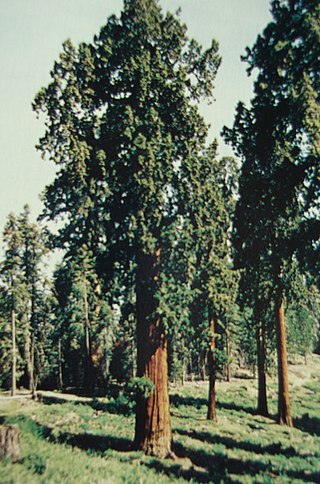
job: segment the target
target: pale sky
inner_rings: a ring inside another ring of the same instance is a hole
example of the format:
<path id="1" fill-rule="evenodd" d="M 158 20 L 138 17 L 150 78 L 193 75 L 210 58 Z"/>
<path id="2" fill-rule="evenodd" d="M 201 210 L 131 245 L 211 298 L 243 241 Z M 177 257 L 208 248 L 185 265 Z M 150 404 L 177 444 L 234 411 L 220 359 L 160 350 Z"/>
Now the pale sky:
<path id="1" fill-rule="evenodd" d="M 19 214 L 26 203 L 30 204 L 33 219 L 41 212 L 42 205 L 39 197 L 45 186 L 54 179 L 54 167 L 51 162 L 42 160 L 35 147 L 45 128 L 32 111 L 31 104 L 36 93 L 50 82 L 50 71 L 61 50 L 62 42 L 69 37 L 74 44 L 91 41 L 111 14 L 120 14 L 123 0 L 0 0 L 0 144 L 0 230 L 2 234 L 7 215 L 11 212 Z M 222 62 L 216 81 L 215 96 L 216 102 L 202 109 L 207 122 L 211 124 L 210 137 L 218 137 L 220 154 L 231 154 L 230 149 L 224 147 L 219 134 L 224 125 L 232 126 L 235 107 L 239 99 L 248 103 L 252 95 L 252 77 L 248 78 L 246 72 L 246 64 L 240 61 L 240 57 L 245 51 L 245 46 L 251 46 L 270 20 L 269 0 L 159 0 L 163 10 L 175 11 L 181 6 L 181 20 L 187 24 L 189 37 L 193 37 L 206 48 L 214 37 L 219 42 Z"/>

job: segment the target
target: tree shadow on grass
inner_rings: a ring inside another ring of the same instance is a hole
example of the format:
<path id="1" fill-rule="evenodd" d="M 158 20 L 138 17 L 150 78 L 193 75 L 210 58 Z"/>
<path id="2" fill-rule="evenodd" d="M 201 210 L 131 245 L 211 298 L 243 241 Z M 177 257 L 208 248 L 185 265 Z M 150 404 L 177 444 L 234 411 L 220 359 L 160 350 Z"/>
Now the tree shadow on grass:
<path id="1" fill-rule="evenodd" d="M 236 404 L 232 402 L 225 402 L 217 401 L 216 405 L 218 410 L 219 409 L 232 410 L 239 412 L 240 411 L 247 413 L 251 415 L 257 415 L 257 411 L 255 407 L 249 406 Z"/>
<path id="2" fill-rule="evenodd" d="M 237 475 L 243 475 L 247 474 L 253 476 L 259 474 L 263 475 L 267 472 L 271 470 L 271 465 L 255 461 L 232 458 L 228 458 L 223 452 L 208 453 L 200 449 L 196 450 L 176 442 L 173 449 L 178 458 L 187 458 L 191 460 L 192 465 L 187 469 L 182 465 L 172 463 L 172 461 L 161 461 L 153 460 L 147 463 L 147 466 L 167 475 L 172 478 L 174 477 L 181 478 L 198 482 L 211 482 L 218 483 L 222 482 L 226 483 L 233 482 L 238 482 L 234 478 L 230 479 L 230 474 Z"/>
<path id="3" fill-rule="evenodd" d="M 204 483 L 215 482 L 228 482 L 225 478 L 225 474 L 218 474 L 214 476 L 217 478 L 214 482 L 207 469 L 202 469 L 194 467 L 193 464 L 188 468 L 186 468 L 182 465 L 178 464 L 173 461 L 165 460 L 152 459 L 144 463 L 145 466 L 156 471 L 161 474 L 165 474 L 172 479 L 177 478 L 182 478 L 188 481 Z"/>
<path id="4" fill-rule="evenodd" d="M 176 394 L 170 394 L 170 402 L 171 406 L 176 407 L 183 406 L 183 405 L 187 406 L 191 406 L 199 410 L 202 406 L 208 406 L 208 398 L 190 397 L 183 396 Z M 216 402 L 217 409 L 222 409 L 238 411 L 242 411 L 248 413 L 252 415 L 257 415 L 257 411 L 254 407 L 236 404 L 232 402 L 222 402 L 220 400 Z"/>
<path id="5" fill-rule="evenodd" d="M 290 447 L 286 448 L 271 446 L 264 447 L 259 444 L 253 444 L 249 442 L 240 442 L 228 437 L 215 436 L 205 432 L 186 431 L 180 430 L 175 432 L 210 444 L 221 444 L 233 450 L 237 448 L 258 454 L 270 454 L 270 459 L 266 462 L 244 458 L 229 458 L 224 450 L 220 450 L 209 453 L 201 449 L 194 449 L 179 443 L 174 444 L 173 449 L 178 458 L 189 459 L 192 465 L 186 466 L 169 459 L 165 460 L 151 459 L 146 461 L 142 460 L 141 464 L 153 469 L 158 472 L 173 477 L 183 478 L 187 480 L 194 480 L 198 482 L 235 482 L 234 476 L 247 475 L 253 477 L 257 475 L 268 475 L 273 478 L 285 475 L 293 479 L 300 479 L 306 482 L 320 482 L 320 473 L 301 470 L 297 471 L 291 470 L 276 469 L 272 464 L 272 455 L 282 454 L 289 458 L 300 456 Z M 131 440 L 112 436 L 87 433 L 56 432 L 55 428 L 43 425 L 23 415 L 19 415 L 15 417 L 5 418 L 5 422 L 18 424 L 22 431 L 30 431 L 39 438 L 46 439 L 54 443 L 63 443 L 86 451 L 90 451 L 99 455 L 110 449 L 121 452 L 129 452 L 133 450 Z M 228 476 L 233 473 L 233 480 Z"/>
<path id="6" fill-rule="evenodd" d="M 199 409 L 203 406 L 207 405 L 208 401 L 206 398 L 190 397 L 182 396 L 178 394 L 170 394 L 170 404 L 175 407 L 184 406 L 191 406 L 195 408 Z"/>
<path id="7" fill-rule="evenodd" d="M 265 446 L 261 444 L 258 444 L 246 441 L 238 441 L 232 438 L 218 435 L 214 435 L 208 432 L 197 432 L 192 430 L 188 431 L 179 429 L 174 431 L 181 435 L 187 436 L 210 444 L 223 444 L 226 448 L 233 449 L 237 448 L 248 452 L 252 452 L 256 454 L 264 454 L 275 455 L 279 454 L 284 455 L 287 457 L 293 457 L 300 456 L 292 446 L 287 447 L 283 447 L 280 442 L 273 443 Z"/>
<path id="8" fill-rule="evenodd" d="M 64 404 L 70 403 L 76 405 L 81 405 L 88 406 L 97 411 L 100 411 L 112 414 L 117 414 L 126 416 L 130 415 L 134 412 L 134 408 L 124 401 L 113 399 L 108 402 L 101 402 L 94 398 L 88 401 L 74 400 L 69 400 L 61 396 L 57 395 L 58 396 L 44 396 L 40 399 L 45 405 Z"/>
<path id="9" fill-rule="evenodd" d="M 267 462 L 242 457 L 238 459 L 229 457 L 222 451 L 215 452 L 214 454 L 208 454 L 202 450 L 197 450 L 191 449 L 179 443 L 176 444 L 174 450 L 177 456 L 182 457 L 189 457 L 195 466 L 207 469 L 209 476 L 209 480 L 215 482 L 231 482 L 228 478 L 228 474 L 241 475 L 248 475 L 252 478 L 258 474 L 263 475 L 267 474 L 273 478 L 285 475 L 293 479 L 300 479 L 305 482 L 320 482 L 320 473 L 307 470 L 301 470 L 279 469 L 274 466 L 272 457 L 280 454 L 289 459 L 294 457 L 304 459 L 293 447 L 282 447 L 280 443 L 273 444 L 265 446 L 244 441 L 238 441 L 232 438 L 212 435 L 206 432 L 185 431 L 179 430 L 177 433 L 211 444 L 221 444 L 230 449 L 238 449 L 254 453 L 260 455 L 271 455 Z"/>
<path id="10" fill-rule="evenodd" d="M 62 432 L 57 436 L 53 436 L 51 432 L 49 435 L 49 440 L 55 442 L 67 444 L 87 451 L 89 450 L 98 453 L 102 453 L 109 449 L 124 452 L 128 452 L 133 450 L 132 445 L 132 441 L 128 439 L 120 437 L 116 437 L 109 435 L 102 436 L 97 434 L 85 433 L 78 433 Z"/>
<path id="11" fill-rule="evenodd" d="M 75 395 L 79 397 L 93 398 L 109 396 L 117 398 L 123 389 L 123 384 L 113 383 L 109 382 L 104 388 L 97 388 L 93 390 L 87 389 L 86 388 L 72 387 L 64 388 L 62 393 L 69 395 Z M 41 389 L 40 392 L 41 394 Z"/>
<path id="12" fill-rule="evenodd" d="M 123 452 L 132 451 L 132 441 L 126 438 L 120 437 L 115 437 L 111 435 L 102 435 L 90 433 L 76 433 L 59 431 L 54 427 L 47 426 L 33 420 L 23 415 L 18 415 L 9 419 L 9 423 L 16 423 L 22 431 L 28 431 L 39 438 L 45 439 L 54 443 L 62 443 L 85 450 L 90 450 L 94 452 L 101 453 L 109 449 Z"/>
<path id="13" fill-rule="evenodd" d="M 119 399 L 112 399 L 107 402 L 101 402 L 95 398 L 87 401 L 79 400 L 70 400 L 60 395 L 52 396 L 44 396 L 41 396 L 41 402 L 48 405 L 55 404 L 61 404 L 72 403 L 76 405 L 85 405 L 89 406 L 95 410 L 100 411 L 127 416 L 134 413 L 133 407 L 128 405 L 126 402 Z M 170 397 L 170 401 L 171 409 L 178 408 L 181 406 L 189 406 L 199 410 L 208 405 L 208 401 L 206 398 L 194 397 L 186 397 L 176 394 L 172 394 Z M 235 404 L 231 402 L 225 402 L 217 401 L 217 409 L 223 409 L 247 413 L 251 415 L 257 415 L 256 409 L 252 407 Z M 184 418 L 180 414 L 178 418 Z M 185 418 L 190 418 L 188 415 Z"/>
<path id="14" fill-rule="evenodd" d="M 293 421 L 294 427 L 297 428 L 302 431 L 314 436 L 320 436 L 320 419 L 316 417 L 310 417 L 309 414 L 304 414 L 302 417 L 296 418 Z"/>

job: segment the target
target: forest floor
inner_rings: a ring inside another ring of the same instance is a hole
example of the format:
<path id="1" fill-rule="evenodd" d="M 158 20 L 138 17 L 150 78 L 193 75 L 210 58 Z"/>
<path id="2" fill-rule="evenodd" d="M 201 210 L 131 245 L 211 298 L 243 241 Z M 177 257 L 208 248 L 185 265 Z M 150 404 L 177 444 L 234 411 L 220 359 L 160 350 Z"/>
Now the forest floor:
<path id="1" fill-rule="evenodd" d="M 171 408 L 175 458 L 162 460 L 146 456 L 139 452 L 130 450 L 134 427 L 134 414 L 121 398 L 87 398 L 55 392 L 41 392 L 41 401 L 33 401 L 27 392 L 19 392 L 16 398 L 12 398 L 5 392 L 0 392 L 0 422 L 18 424 L 21 434 L 21 459 L 15 464 L 6 461 L 0 464 L 0 484 L 15 483 L 144 483 L 191 482 L 236 483 L 296 483 L 307 482 L 320 483 L 320 356 L 311 355 L 307 364 L 291 364 L 289 368 L 292 414 L 294 422 L 294 429 L 277 425 L 275 419 L 277 404 L 277 384 L 274 378 L 268 378 L 268 388 L 270 419 L 255 415 L 257 381 L 249 378 L 235 378 L 229 383 L 220 381 L 217 385 L 217 422 L 206 421 L 207 382 L 195 382 L 180 386 L 171 387 Z"/>

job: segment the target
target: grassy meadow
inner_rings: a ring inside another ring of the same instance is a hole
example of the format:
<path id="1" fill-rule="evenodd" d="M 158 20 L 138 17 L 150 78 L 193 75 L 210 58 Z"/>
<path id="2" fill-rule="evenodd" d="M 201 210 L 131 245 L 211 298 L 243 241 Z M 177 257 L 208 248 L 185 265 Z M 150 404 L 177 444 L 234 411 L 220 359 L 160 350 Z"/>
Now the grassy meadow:
<path id="1" fill-rule="evenodd" d="M 21 436 L 21 460 L 14 464 L 6 461 L 0 464 L 0 483 L 149 483 L 183 482 L 244 483 L 277 483 L 320 482 L 320 356 L 311 356 L 308 365 L 290 365 L 290 379 L 292 410 L 295 427 L 291 429 L 277 425 L 274 420 L 276 412 L 276 381 L 272 379 L 268 382 L 269 394 L 269 410 L 273 417 L 268 419 L 255 415 L 256 395 L 256 381 L 249 378 L 233 379 L 231 383 L 221 382 L 217 383 L 217 401 L 218 421 L 214 423 L 206 420 L 207 382 L 188 383 L 183 387 L 174 386 L 170 390 L 175 459 L 158 460 L 130 449 L 134 426 L 134 415 L 121 399 L 103 398 L 83 398 L 43 392 L 43 400 L 39 402 L 26 398 L 9 399 L 4 392 L 0 393 L 0 415 L 2 423 L 15 423 L 19 425 Z"/>

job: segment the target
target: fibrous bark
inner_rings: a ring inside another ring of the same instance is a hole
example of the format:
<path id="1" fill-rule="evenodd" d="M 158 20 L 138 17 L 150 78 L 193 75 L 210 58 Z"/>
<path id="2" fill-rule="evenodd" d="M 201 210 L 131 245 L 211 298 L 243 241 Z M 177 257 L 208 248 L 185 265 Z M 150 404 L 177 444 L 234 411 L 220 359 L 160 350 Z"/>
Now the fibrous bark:
<path id="1" fill-rule="evenodd" d="M 154 286 L 157 279 L 157 262 L 158 254 L 151 256 L 143 256 L 139 258 L 139 265 L 137 275 L 137 373 L 139 377 L 147 377 L 154 385 L 154 389 L 148 398 L 140 398 L 137 404 L 134 445 L 138 449 L 143 450 L 146 454 L 164 458 L 171 455 L 171 448 L 172 436 L 169 404 L 168 381 L 167 339 L 160 319 L 156 314 L 156 303 L 154 295 Z"/>

